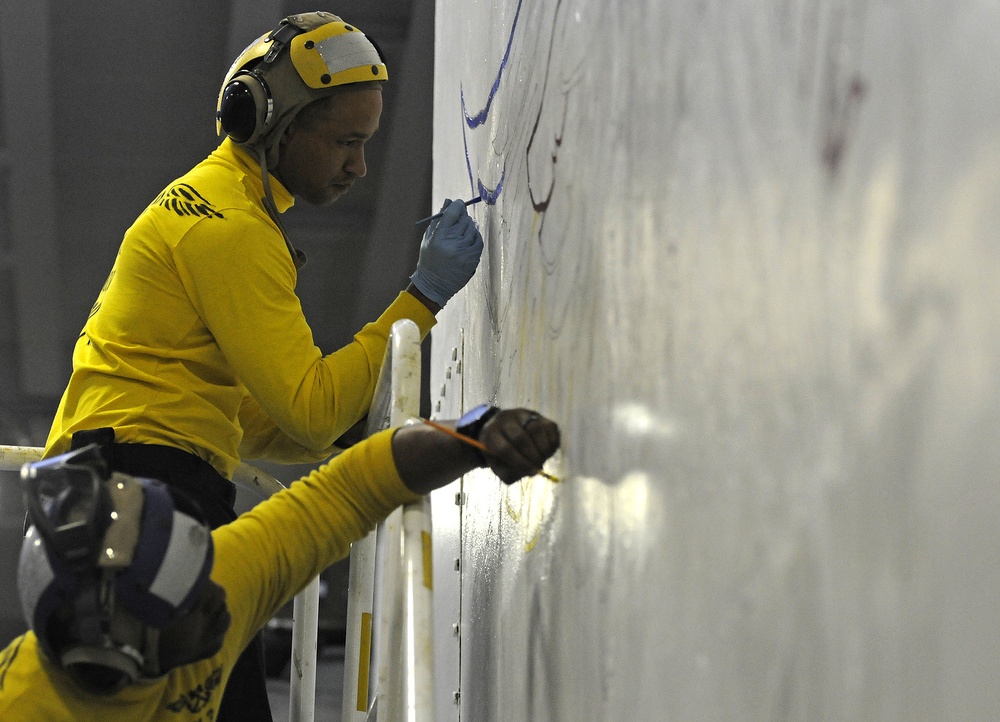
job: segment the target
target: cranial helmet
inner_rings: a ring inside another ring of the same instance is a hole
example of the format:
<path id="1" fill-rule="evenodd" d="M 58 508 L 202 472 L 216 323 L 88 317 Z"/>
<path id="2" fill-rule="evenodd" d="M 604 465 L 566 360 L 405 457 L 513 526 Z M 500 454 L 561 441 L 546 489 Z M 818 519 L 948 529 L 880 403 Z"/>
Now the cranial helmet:
<path id="1" fill-rule="evenodd" d="M 378 48 L 364 33 L 331 13 L 311 12 L 286 17 L 275 29 L 252 42 L 236 60 L 225 77 L 217 104 L 217 133 L 224 133 L 237 143 L 254 149 L 266 158 L 267 167 L 272 169 L 277 166 L 279 142 L 282 134 L 297 113 L 308 104 L 331 94 L 346 84 L 387 80 L 387 70 Z"/>
<path id="2" fill-rule="evenodd" d="M 25 466 L 21 470 L 22 487 L 31 525 L 22 542 L 18 574 L 18 585 L 23 614 L 47 656 L 91 692 L 110 694 L 137 680 L 161 675 L 158 647 L 159 631 L 191 610 L 207 586 L 214 556 L 210 530 L 194 502 L 158 481 L 108 472 L 96 443 L 75 451 Z"/>

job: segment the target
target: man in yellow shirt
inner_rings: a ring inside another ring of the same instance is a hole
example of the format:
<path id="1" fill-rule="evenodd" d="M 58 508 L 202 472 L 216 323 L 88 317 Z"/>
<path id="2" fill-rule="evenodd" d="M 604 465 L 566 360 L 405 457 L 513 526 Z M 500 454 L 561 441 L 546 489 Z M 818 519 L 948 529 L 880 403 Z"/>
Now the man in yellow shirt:
<path id="1" fill-rule="evenodd" d="M 249 46 L 234 63 L 223 83 L 218 105 L 219 131 L 227 136 L 214 153 L 160 193 L 126 232 L 115 263 L 74 348 L 72 373 L 46 441 L 46 458 L 97 442 L 111 470 L 159 479 L 194 496 L 213 527 L 232 521 L 235 490 L 230 478 L 242 458 L 289 462 L 321 461 L 338 450 L 334 442 L 368 413 L 391 324 L 400 318 L 411 318 L 425 336 L 435 322 L 434 314 L 474 275 L 482 250 L 482 237 L 461 201 L 447 201 L 441 219 L 426 230 L 412 282 L 376 321 L 365 326 L 348 346 L 326 356 L 317 348 L 295 292 L 296 277 L 304 257 L 288 240 L 279 218 L 297 196 L 312 204 L 332 203 L 366 172 L 364 145 L 378 128 L 382 107 L 381 84 L 389 77 L 377 47 L 357 28 L 326 12 L 293 15 Z M 230 690 L 246 678 L 253 681 L 230 696 L 246 707 L 230 716 L 225 705 L 220 718 L 243 722 L 270 719 L 260 647 L 249 652 L 247 678 L 240 668 L 232 676 Z"/>
<path id="2" fill-rule="evenodd" d="M 222 692 L 238 655 L 271 616 L 321 570 L 347 554 L 351 542 L 362 537 L 399 504 L 412 501 L 476 467 L 488 465 L 506 484 L 536 472 L 560 445 L 557 424 L 526 409 L 495 410 L 473 434 L 487 449 L 485 457 L 476 449 L 422 423 L 377 433 L 211 534 L 194 517 L 182 494 L 153 481 L 118 474 L 108 475 L 91 447 L 33 465 L 24 480 L 33 525 L 23 543 L 17 583 L 30 630 L 0 652 L 0 719 L 22 722 L 107 722 L 122 721 L 207 722 L 216 720 Z M 43 489 L 52 496 L 45 505 L 39 500 Z"/>

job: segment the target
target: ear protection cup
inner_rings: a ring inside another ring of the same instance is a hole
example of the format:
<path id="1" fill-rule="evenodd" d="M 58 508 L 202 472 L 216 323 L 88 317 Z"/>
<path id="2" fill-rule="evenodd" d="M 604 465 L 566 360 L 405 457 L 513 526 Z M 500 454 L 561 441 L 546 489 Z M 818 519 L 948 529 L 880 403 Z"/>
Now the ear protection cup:
<path id="1" fill-rule="evenodd" d="M 220 102 L 217 118 L 223 132 L 236 142 L 242 144 L 252 144 L 261 138 L 269 129 L 273 116 L 273 100 L 267 87 L 263 80 L 251 71 L 236 76 L 224 88 Z"/>

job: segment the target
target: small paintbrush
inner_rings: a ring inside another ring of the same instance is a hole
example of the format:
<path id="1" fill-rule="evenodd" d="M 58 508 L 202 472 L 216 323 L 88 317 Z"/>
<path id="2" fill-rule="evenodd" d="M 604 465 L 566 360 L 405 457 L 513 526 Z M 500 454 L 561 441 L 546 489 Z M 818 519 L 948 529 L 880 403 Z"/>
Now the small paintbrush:
<path id="1" fill-rule="evenodd" d="M 420 418 L 418 419 L 425 424 L 459 440 L 481 451 L 486 454 L 489 454 L 487 447 L 481 442 L 468 436 L 459 433 L 451 428 L 428 419 Z M 534 473 L 540 475 L 553 482 L 560 482 L 559 478 L 543 470 L 539 470 Z"/>
<path id="2" fill-rule="evenodd" d="M 442 211 L 417 221 L 414 225 L 420 225 L 441 217 L 443 215 L 443 211 Z M 481 196 L 478 196 L 468 201 L 464 201 L 466 206 L 472 205 L 478 203 L 482 200 Z"/>

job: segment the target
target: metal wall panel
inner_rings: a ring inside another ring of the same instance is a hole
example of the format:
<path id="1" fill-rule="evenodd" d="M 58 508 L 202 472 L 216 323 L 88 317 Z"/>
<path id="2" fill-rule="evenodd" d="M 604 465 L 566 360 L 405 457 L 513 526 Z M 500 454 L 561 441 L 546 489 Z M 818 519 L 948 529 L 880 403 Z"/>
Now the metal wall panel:
<path id="1" fill-rule="evenodd" d="M 564 0 L 437 1 L 434 198 L 489 196 L 473 210 L 487 240 L 483 263 L 473 283 L 443 311 L 434 333 L 433 389 L 441 387 L 449 350 L 464 333 L 464 402 L 534 406 L 561 422 L 565 449 L 554 470 L 566 479 L 556 486 L 540 477 L 506 489 L 484 472 L 467 477 L 462 533 L 461 717 L 470 720 L 976 720 L 1000 717 L 1000 614 L 1000 512 L 1000 287 L 994 277 L 1000 262 L 1000 9 L 989 3 L 958 1 L 764 0 L 755 3 Z"/>

